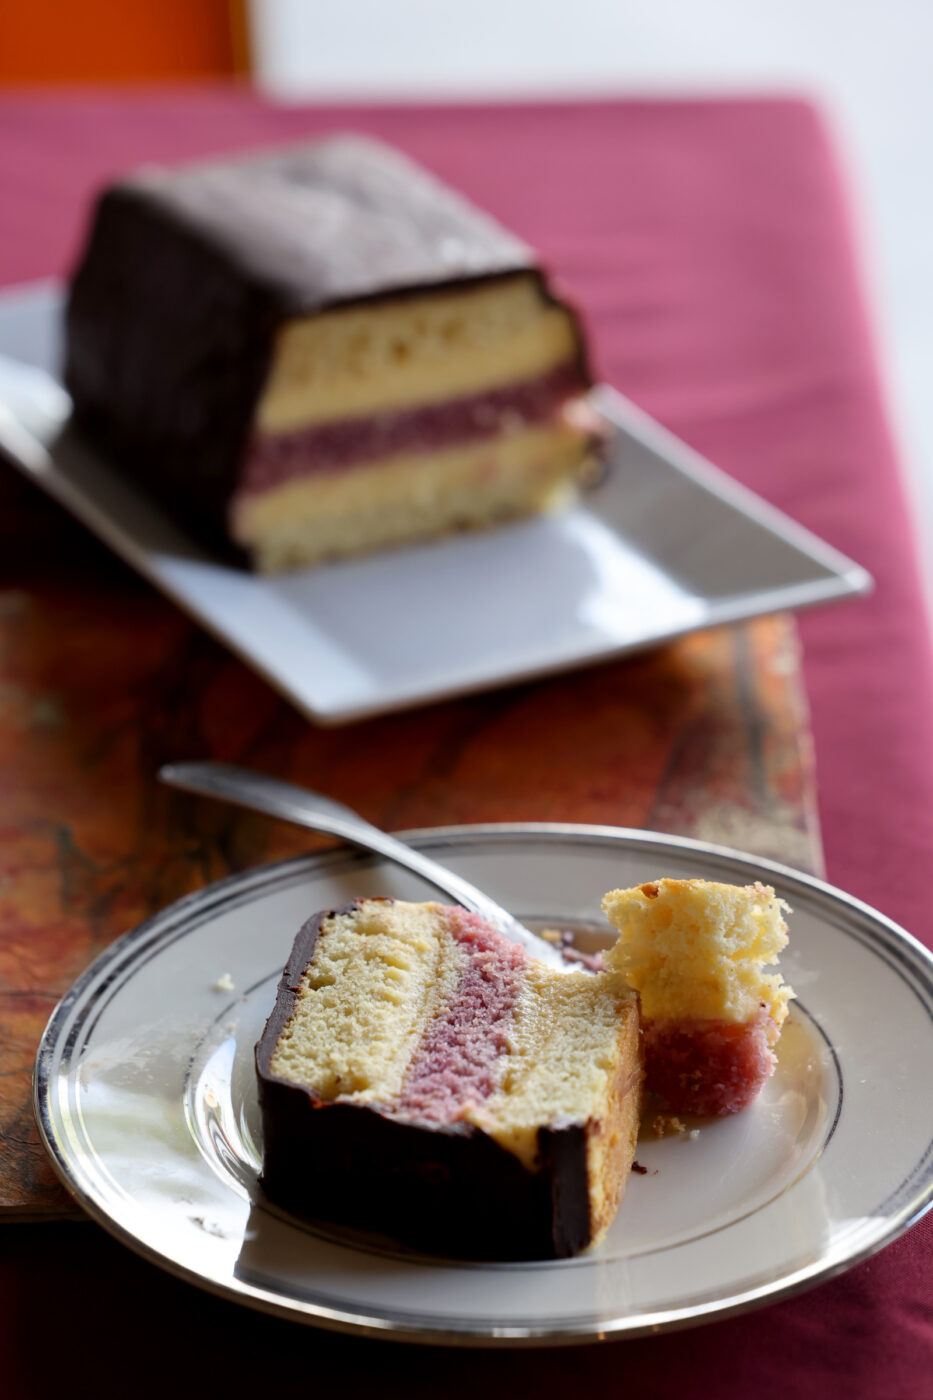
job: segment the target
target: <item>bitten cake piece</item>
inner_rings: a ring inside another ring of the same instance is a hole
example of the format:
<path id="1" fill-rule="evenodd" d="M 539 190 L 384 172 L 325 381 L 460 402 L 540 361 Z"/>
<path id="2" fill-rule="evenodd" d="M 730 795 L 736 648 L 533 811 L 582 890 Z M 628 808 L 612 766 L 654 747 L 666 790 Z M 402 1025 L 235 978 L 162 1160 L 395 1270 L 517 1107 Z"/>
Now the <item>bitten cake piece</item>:
<path id="1" fill-rule="evenodd" d="M 382 1232 L 431 1253 L 490 1259 L 569 1257 L 600 1238 L 614 1217 L 634 1157 L 642 1079 L 637 998 L 619 973 L 563 972 L 548 968 L 476 916 L 460 908 L 369 899 L 313 917 L 299 933 L 256 1055 L 264 1141 L 262 1183 L 269 1198 L 300 1214 Z"/>
<path id="2" fill-rule="evenodd" d="M 79 424 L 193 531 L 264 571 L 284 570 L 551 507 L 570 495 L 590 449 L 591 433 L 580 403 L 589 384 L 578 318 L 552 292 L 530 249 L 407 158 L 369 139 L 345 136 L 277 151 L 174 169 L 147 168 L 103 192 L 71 291 L 67 316 L 66 380 Z"/>
<path id="3" fill-rule="evenodd" d="M 770 888 L 758 883 L 745 887 L 695 880 L 663 879 L 629 889 L 611 891 L 603 900 L 604 913 L 621 934 L 615 946 L 604 955 L 605 964 L 621 973 L 641 997 L 647 1088 L 665 1098 L 670 1112 L 723 1116 L 740 1110 L 752 1102 L 775 1066 L 774 1049 L 793 993 L 778 974 L 764 974 L 763 965 L 775 963 L 788 938 L 783 912 L 789 908 Z"/>

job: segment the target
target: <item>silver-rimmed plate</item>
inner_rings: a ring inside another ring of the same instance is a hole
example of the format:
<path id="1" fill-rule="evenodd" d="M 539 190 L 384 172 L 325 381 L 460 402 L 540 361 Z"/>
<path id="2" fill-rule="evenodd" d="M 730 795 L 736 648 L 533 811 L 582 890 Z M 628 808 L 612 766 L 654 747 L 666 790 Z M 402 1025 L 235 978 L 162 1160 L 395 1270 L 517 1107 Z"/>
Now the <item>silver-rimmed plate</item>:
<path id="1" fill-rule="evenodd" d="M 661 876 L 770 881 L 794 909 L 784 971 L 798 993 L 780 1043 L 778 1069 L 756 1104 L 739 1116 L 703 1124 L 697 1133 L 644 1141 L 619 1214 L 602 1246 L 569 1261 L 486 1265 L 419 1256 L 371 1238 L 311 1227 L 268 1205 L 257 1183 L 261 1155 L 252 1055 L 295 931 L 309 913 L 359 895 L 434 896 L 418 879 L 367 856 L 343 850 L 256 869 L 182 900 L 120 940 L 93 964 L 55 1010 L 40 1047 L 35 1080 L 37 1115 L 53 1163 L 76 1199 L 118 1238 L 175 1274 L 247 1305 L 345 1331 L 453 1345 L 560 1344 L 654 1332 L 742 1311 L 816 1284 L 884 1246 L 916 1220 L 933 1202 L 933 956 L 892 921 L 821 882 L 772 863 L 696 842 L 616 828 L 515 825 L 449 828 L 411 834 L 410 841 L 487 890 L 525 920 L 589 929 L 592 946 L 609 941 L 599 904 L 605 890 Z"/>
<path id="2" fill-rule="evenodd" d="M 604 480 L 570 511 L 277 577 L 261 578 L 230 567 L 192 542 L 146 497 L 67 428 L 70 402 L 57 379 L 62 293 L 52 283 L 0 297 L 0 448 L 20 469 L 319 724 L 333 724 L 605 660 L 663 642 L 702 628 L 867 592 L 871 577 L 858 566 L 720 472 L 621 396 L 604 387 L 595 392 L 594 405 L 606 421 L 609 464 Z"/>

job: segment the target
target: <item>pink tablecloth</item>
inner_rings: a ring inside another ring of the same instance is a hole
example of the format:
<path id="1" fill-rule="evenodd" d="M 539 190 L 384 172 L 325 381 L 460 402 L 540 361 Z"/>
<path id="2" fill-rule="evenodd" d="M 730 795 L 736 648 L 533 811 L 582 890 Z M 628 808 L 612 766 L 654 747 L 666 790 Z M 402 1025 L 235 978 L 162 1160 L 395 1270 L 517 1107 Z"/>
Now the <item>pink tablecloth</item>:
<path id="1" fill-rule="evenodd" d="M 905 502 L 881 397 L 842 190 L 822 124 L 808 105 L 779 101 L 662 102 L 427 109 L 276 109 L 228 90 L 140 97 L 11 97 L 0 102 L 0 281 L 8 283 L 66 271 L 75 253 L 91 188 L 114 172 L 145 159 L 174 159 L 341 128 L 365 129 L 390 139 L 467 191 L 540 248 L 588 315 L 601 374 L 726 469 L 872 570 L 878 584 L 874 598 L 809 614 L 802 620 L 829 878 L 931 941 L 927 869 L 933 838 L 933 683 L 930 642 Z M 919 1397 L 933 1374 L 933 1282 L 929 1221 L 877 1257 L 814 1292 L 749 1316 L 661 1338 L 557 1353 L 442 1354 L 327 1336 L 240 1311 L 166 1279 L 89 1227 L 13 1227 L 2 1239 L 0 1329 L 20 1327 L 4 1340 L 0 1374 L 24 1367 L 17 1395 L 59 1394 L 64 1376 L 83 1378 L 99 1394 L 193 1392 L 206 1385 L 237 1395 L 263 1375 L 280 1385 L 278 1369 L 340 1394 L 516 1393 L 675 1396 L 700 1390 L 715 1397 Z"/>

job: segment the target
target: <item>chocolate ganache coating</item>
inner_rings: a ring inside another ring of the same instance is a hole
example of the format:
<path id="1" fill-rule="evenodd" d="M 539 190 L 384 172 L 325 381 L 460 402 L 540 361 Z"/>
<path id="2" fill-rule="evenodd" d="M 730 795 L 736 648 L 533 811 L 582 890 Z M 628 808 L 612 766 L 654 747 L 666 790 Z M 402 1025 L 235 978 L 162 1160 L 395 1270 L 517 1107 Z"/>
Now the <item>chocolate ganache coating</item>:
<path id="1" fill-rule="evenodd" d="M 197 536 L 230 554 L 227 517 L 258 400 L 270 366 L 275 332 L 285 321 L 339 306 L 493 280 L 522 271 L 534 272 L 548 296 L 532 250 L 471 204 L 401 155 L 365 137 L 340 136 L 306 145 L 173 169 L 147 168 L 106 190 L 99 199 L 84 253 L 74 276 L 67 310 L 65 378 L 78 424 L 115 456 L 127 473 L 161 499 Z"/>
<path id="2" fill-rule="evenodd" d="M 324 1100 L 313 1092 L 271 1073 L 270 1064 L 277 1042 L 294 1008 L 301 976 L 310 961 L 322 924 L 330 917 L 351 912 L 356 903 L 314 915 L 300 930 L 278 988 L 275 1005 L 255 1050 L 264 1143 L 261 1185 L 271 1200 L 298 1215 L 379 1232 L 426 1252 L 464 1258 L 498 1260 L 562 1258 L 579 1253 L 593 1238 L 588 1194 L 586 1125 L 577 1123 L 539 1129 L 537 1171 L 528 1171 L 516 1156 L 471 1123 L 403 1122 L 373 1105 Z"/>

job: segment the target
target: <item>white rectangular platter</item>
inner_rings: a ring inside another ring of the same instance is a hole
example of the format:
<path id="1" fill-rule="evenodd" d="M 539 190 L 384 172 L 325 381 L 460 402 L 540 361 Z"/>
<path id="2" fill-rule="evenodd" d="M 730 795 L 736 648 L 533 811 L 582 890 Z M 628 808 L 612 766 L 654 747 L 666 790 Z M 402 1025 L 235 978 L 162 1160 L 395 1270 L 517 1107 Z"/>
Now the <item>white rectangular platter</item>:
<path id="1" fill-rule="evenodd" d="M 872 580 L 862 569 L 712 466 L 620 395 L 605 386 L 594 390 L 594 404 L 610 425 L 608 468 L 603 481 L 569 512 L 275 578 L 259 578 L 231 567 L 195 544 L 123 476 L 68 429 L 69 401 L 58 380 L 62 291 L 55 283 L 41 283 L 0 295 L 0 451 L 150 581 L 245 660 L 310 718 L 321 724 L 335 724 L 618 657 L 706 627 L 867 592 Z"/>

